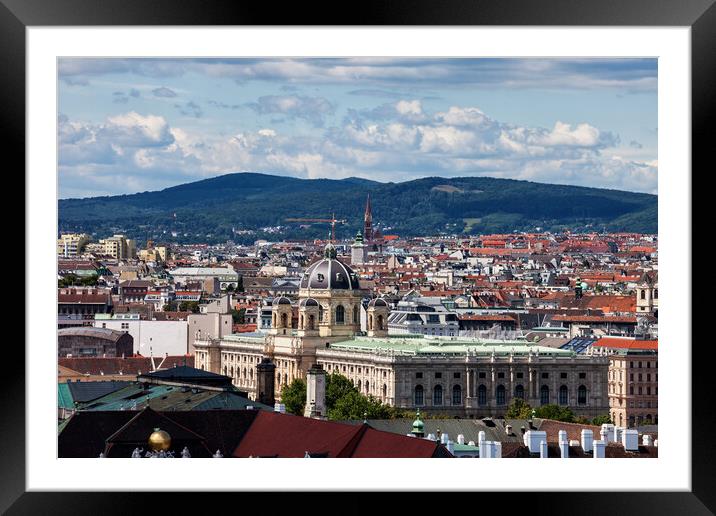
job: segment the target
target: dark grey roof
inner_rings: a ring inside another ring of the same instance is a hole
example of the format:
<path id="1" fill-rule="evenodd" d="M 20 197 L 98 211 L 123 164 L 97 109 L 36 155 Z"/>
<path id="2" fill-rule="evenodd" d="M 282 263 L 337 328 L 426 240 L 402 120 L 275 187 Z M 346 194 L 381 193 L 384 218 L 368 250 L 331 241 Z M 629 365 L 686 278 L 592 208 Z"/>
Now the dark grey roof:
<path id="1" fill-rule="evenodd" d="M 331 258 L 324 258 L 311 265 L 305 272 L 300 285 L 301 288 L 321 289 L 335 289 L 352 290 L 360 288 L 357 275 L 352 269 L 337 259 Z"/>
<path id="2" fill-rule="evenodd" d="M 181 382 L 195 382 L 224 383 L 231 384 L 231 378 L 227 376 L 222 375 L 196 368 L 182 365 L 182 366 L 173 367 L 139 375 L 137 379 L 145 378 L 149 378 Z"/>
<path id="3" fill-rule="evenodd" d="M 124 381 L 95 381 L 91 382 L 67 382 L 73 401 L 81 403 L 91 401 L 123 388 L 131 383 Z"/>
<path id="4" fill-rule="evenodd" d="M 116 343 L 122 337 L 127 334 L 122 331 L 106 328 L 100 328 L 85 326 L 83 327 L 77 327 L 63 328 L 58 330 L 58 337 L 62 337 L 83 336 L 112 341 Z"/>
<path id="5" fill-rule="evenodd" d="M 290 305 L 291 303 L 290 299 L 284 296 L 281 296 L 273 301 L 272 305 Z"/>
<path id="6" fill-rule="evenodd" d="M 301 299 L 298 306 L 303 307 L 317 306 L 319 305 L 317 301 L 315 299 L 311 298 L 307 298 L 305 299 Z"/>
<path id="7" fill-rule="evenodd" d="M 380 298 L 375 298 L 369 302 L 368 306 L 383 307 L 387 307 L 388 305 L 384 299 Z"/>

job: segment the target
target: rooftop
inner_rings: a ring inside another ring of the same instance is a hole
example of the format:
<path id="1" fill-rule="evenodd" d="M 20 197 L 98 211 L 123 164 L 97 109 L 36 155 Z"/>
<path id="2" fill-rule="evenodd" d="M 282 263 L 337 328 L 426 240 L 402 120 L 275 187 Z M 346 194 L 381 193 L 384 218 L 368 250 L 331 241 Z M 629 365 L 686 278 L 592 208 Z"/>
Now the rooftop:
<path id="1" fill-rule="evenodd" d="M 441 337 L 407 338 L 403 336 L 382 338 L 357 336 L 352 339 L 331 344 L 329 349 L 338 350 L 386 351 L 406 355 L 455 354 L 473 353 L 477 355 L 500 355 L 504 356 L 509 354 L 522 355 L 535 354 L 557 356 L 572 356 L 572 351 L 537 345 L 521 340 L 504 340 L 455 337 Z"/>

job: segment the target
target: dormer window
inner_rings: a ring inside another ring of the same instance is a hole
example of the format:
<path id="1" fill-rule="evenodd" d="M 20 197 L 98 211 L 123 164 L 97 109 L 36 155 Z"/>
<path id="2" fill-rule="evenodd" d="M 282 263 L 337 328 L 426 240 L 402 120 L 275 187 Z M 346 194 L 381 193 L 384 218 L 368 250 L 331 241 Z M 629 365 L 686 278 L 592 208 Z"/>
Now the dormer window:
<path id="1" fill-rule="evenodd" d="M 317 275 L 317 281 L 319 282 L 323 282 L 324 280 L 325 279 L 323 274 L 319 273 Z"/>

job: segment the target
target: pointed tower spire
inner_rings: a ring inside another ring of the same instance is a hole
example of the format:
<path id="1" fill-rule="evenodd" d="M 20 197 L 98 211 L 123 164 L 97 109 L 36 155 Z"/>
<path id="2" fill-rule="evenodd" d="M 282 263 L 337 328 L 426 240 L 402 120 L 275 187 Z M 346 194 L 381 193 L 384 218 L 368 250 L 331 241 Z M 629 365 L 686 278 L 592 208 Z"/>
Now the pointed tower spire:
<path id="1" fill-rule="evenodd" d="M 364 237 L 365 241 L 369 242 L 373 239 L 372 220 L 372 209 L 370 195 L 368 193 L 365 212 L 364 219 Z"/>

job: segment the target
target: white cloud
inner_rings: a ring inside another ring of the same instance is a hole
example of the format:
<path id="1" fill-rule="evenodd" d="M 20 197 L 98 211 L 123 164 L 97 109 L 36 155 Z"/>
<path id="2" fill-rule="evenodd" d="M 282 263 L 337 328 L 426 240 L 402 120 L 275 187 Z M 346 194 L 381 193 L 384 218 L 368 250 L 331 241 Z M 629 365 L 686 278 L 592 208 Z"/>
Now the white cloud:
<path id="1" fill-rule="evenodd" d="M 426 113 L 420 101 L 400 101 L 389 105 L 393 114 L 387 118 L 375 120 L 370 112 L 359 113 L 339 126 L 318 130 L 307 135 L 285 134 L 266 127 L 252 131 L 241 131 L 229 136 L 208 135 L 193 129 L 173 127 L 161 116 L 131 112 L 110 117 L 100 125 L 85 124 L 60 117 L 59 126 L 61 177 L 64 191 L 77 191 L 85 184 L 94 184 L 99 188 L 115 188 L 120 192 L 158 188 L 229 172 L 252 171 L 311 178 L 360 176 L 376 180 L 403 180 L 430 175 L 484 175 L 535 181 L 656 192 L 658 162 L 649 158 L 648 149 L 638 150 L 646 157 L 619 153 L 623 150 L 635 154 L 636 148 L 615 146 L 618 138 L 587 123 L 572 125 L 557 121 L 552 129 L 505 124 L 490 117 L 476 107 L 452 106 L 446 112 Z M 270 104 L 290 113 L 302 103 L 295 98 L 272 99 Z M 125 177 L 126 181 L 111 182 L 108 176 Z"/>
<path id="2" fill-rule="evenodd" d="M 401 100 L 397 102 L 395 107 L 397 112 L 402 115 L 422 115 L 422 106 L 420 100 L 405 101 L 407 100 Z"/>
<path id="3" fill-rule="evenodd" d="M 536 144 L 549 146 L 554 145 L 581 146 L 594 146 L 599 143 L 600 131 L 596 128 L 585 123 L 579 124 L 573 130 L 570 124 L 557 121 L 552 131 L 545 135 L 536 135 L 530 138 L 531 142 Z"/>

